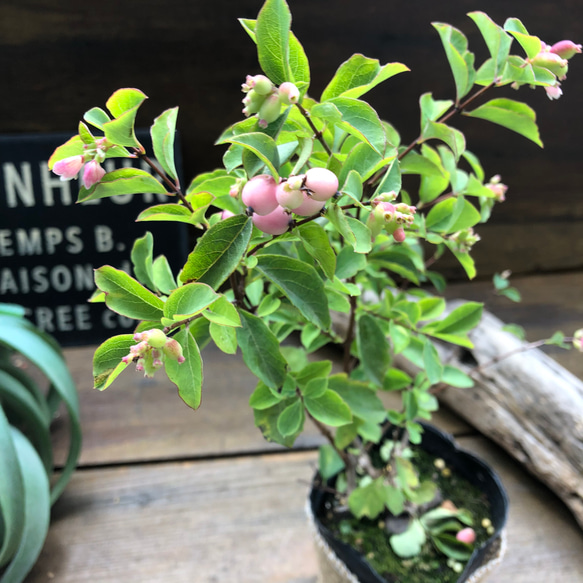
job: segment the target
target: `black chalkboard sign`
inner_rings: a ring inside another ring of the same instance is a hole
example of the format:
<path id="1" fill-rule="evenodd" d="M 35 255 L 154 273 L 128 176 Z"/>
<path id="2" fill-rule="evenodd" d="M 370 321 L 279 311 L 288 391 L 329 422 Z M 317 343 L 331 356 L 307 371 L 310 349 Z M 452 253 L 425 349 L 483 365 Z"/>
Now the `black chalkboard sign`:
<path id="1" fill-rule="evenodd" d="M 138 213 L 148 206 L 174 200 L 160 194 L 124 195 L 76 205 L 79 181 L 62 181 L 47 168 L 47 161 L 55 148 L 70 138 L 69 134 L 22 135 L 0 136 L 0 302 L 20 304 L 27 308 L 29 318 L 34 324 L 53 335 L 63 345 L 97 344 L 112 334 L 127 333 L 135 326 L 136 322 L 110 312 L 103 303 L 87 303 L 94 290 L 93 269 L 108 264 L 131 273 L 130 251 L 134 240 L 149 231 L 153 233 L 155 242 L 154 256 L 165 255 L 176 272 L 186 259 L 186 225 L 157 222 L 135 222 Z M 106 171 L 126 165 L 149 168 L 138 159 L 105 160 Z M 139 139 L 150 153 L 148 133 L 139 132 Z M 180 173 L 180 155 L 176 156 Z"/>

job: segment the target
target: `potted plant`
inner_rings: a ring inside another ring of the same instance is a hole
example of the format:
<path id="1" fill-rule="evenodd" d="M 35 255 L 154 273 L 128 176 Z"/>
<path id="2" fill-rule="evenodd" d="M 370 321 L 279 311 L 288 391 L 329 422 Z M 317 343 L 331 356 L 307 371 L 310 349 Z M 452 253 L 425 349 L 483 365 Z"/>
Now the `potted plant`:
<path id="1" fill-rule="evenodd" d="M 403 142 L 397 129 L 361 98 L 373 87 L 408 69 L 401 63 L 384 64 L 357 53 L 341 65 L 318 100 L 309 95 L 310 66 L 302 46 L 290 29 L 291 15 L 285 0 L 267 0 L 256 20 L 241 19 L 242 26 L 256 44 L 263 74 L 249 75 L 242 87 L 245 119 L 227 127 L 216 143 L 226 146 L 223 168 L 196 176 L 185 189 L 179 183 L 173 154 L 177 107 L 163 112 L 151 127 L 154 160 L 135 136 L 135 119 L 146 94 L 132 87 L 116 91 L 102 108 L 87 110 L 77 135 L 55 151 L 48 166 L 65 180 L 82 175 L 79 202 L 123 194 L 149 192 L 166 193 L 170 200 L 141 212 L 137 221 L 174 221 L 192 225 L 203 231 L 179 272 L 162 256 L 154 257 L 154 239 L 149 232 L 135 242 L 131 255 L 135 277 L 108 265 L 95 270 L 96 301 L 104 301 L 111 310 L 136 321 L 135 333 L 113 336 L 97 349 L 94 359 L 95 388 L 106 389 L 130 364 L 149 377 L 164 370 L 188 406 L 200 406 L 203 375 L 201 348 L 210 341 L 228 355 L 241 351 L 245 364 L 260 379 L 250 401 L 256 424 L 267 440 L 291 447 L 309 418 L 326 438 L 310 505 L 326 524 L 318 527 L 320 544 L 334 564 L 329 580 L 356 580 L 352 559 L 337 559 L 346 545 L 370 574 L 357 576 L 363 581 L 393 581 L 377 555 L 390 554 L 400 570 L 422 573 L 423 580 L 464 581 L 485 561 L 498 557 L 506 510 L 504 492 L 494 474 L 470 454 L 460 454 L 450 439 L 421 424 L 439 407 L 434 392 L 443 383 L 458 387 L 471 386 L 471 377 L 441 361 L 434 343 L 441 341 L 472 348 L 468 334 L 480 320 L 482 305 L 471 301 L 448 312 L 442 294 L 447 282 L 433 267 L 443 253 L 455 256 L 470 279 L 477 275 L 470 248 L 480 239 L 473 227 L 488 220 L 494 204 L 504 201 L 506 187 L 496 175 L 488 180 L 478 158 L 467 148 L 464 134 L 450 124 L 459 114 L 496 123 L 541 145 L 534 111 L 521 101 L 490 95 L 503 85 L 541 87 L 551 99 L 559 98 L 569 59 L 582 48 L 567 40 L 550 46 L 529 33 L 518 19 L 510 18 L 500 27 L 481 11 L 471 13 L 491 56 L 477 67 L 464 35 L 448 24 L 434 23 L 453 74 L 455 97 L 447 100 L 421 95 L 421 132 L 412 142 Z M 106 173 L 101 162 L 114 157 L 141 158 L 153 172 L 127 167 Z M 326 345 L 336 345 L 342 353 L 342 371 L 334 370 L 332 361 L 319 359 L 316 350 Z M 393 354 L 401 354 L 420 368 L 414 378 L 393 367 Z M 386 410 L 378 391 L 400 392 L 401 407 Z M 367 550 L 368 531 L 379 537 L 387 553 Z M 421 177 L 415 192 L 402 188 L 403 174 Z M 582 331 L 570 340 L 580 349 Z"/>
<path id="2" fill-rule="evenodd" d="M 11 304 L 0 304 L 0 524 L 0 583 L 21 583 L 34 564 L 42 548 L 49 525 L 51 507 L 63 491 L 75 468 L 81 450 L 81 435 L 78 396 L 73 382 L 59 347 L 51 337 L 32 326 L 24 317 L 24 308 Z M 69 415 L 70 439 L 67 460 L 57 476 L 54 472 L 53 454 L 50 432 L 50 425 L 63 403 Z M 48 380 L 48 390 L 43 390 L 39 372 Z"/>

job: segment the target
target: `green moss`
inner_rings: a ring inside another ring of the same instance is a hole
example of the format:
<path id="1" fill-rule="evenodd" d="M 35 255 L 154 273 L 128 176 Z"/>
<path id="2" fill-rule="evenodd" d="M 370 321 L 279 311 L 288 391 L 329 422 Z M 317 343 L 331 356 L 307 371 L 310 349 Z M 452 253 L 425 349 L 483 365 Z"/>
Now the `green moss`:
<path id="1" fill-rule="evenodd" d="M 429 538 L 419 556 L 408 559 L 403 559 L 395 555 L 389 545 L 389 535 L 379 520 L 372 521 L 367 519 L 345 518 L 337 521 L 331 511 L 323 521 L 336 537 L 357 549 L 367 560 L 372 567 L 390 583 L 455 583 L 459 577 L 447 564 L 447 557 L 436 550 Z M 440 490 L 444 500 L 450 500 L 459 508 L 466 508 L 472 513 L 476 535 L 476 546 L 482 544 L 490 537 L 481 525 L 482 519 L 490 517 L 489 505 L 485 496 L 481 491 L 466 480 L 453 472 L 447 477 L 434 468 L 434 457 L 420 449 L 415 449 L 413 461 L 419 472 L 421 479 L 430 479 L 436 483 Z"/>

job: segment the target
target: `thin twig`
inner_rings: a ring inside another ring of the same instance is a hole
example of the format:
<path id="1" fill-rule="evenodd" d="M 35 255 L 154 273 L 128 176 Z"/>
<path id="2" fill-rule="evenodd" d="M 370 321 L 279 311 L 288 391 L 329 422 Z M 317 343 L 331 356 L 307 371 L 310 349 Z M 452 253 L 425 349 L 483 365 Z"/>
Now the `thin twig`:
<path id="1" fill-rule="evenodd" d="M 322 132 L 318 130 L 311 119 L 309 112 L 300 104 L 296 102 L 296 105 L 308 123 L 313 132 L 315 136 L 322 145 L 325 150 L 330 157 L 332 152 L 323 137 Z"/>

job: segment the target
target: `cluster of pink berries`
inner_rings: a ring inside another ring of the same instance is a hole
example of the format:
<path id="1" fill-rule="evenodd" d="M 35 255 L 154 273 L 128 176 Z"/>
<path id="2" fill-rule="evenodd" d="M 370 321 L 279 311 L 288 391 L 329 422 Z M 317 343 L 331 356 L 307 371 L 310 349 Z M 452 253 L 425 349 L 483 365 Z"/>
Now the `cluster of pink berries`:
<path id="1" fill-rule="evenodd" d="M 396 242 L 403 242 L 406 237 L 404 226 L 412 224 L 416 211 L 416 207 L 402 203 L 392 204 L 397 195 L 392 191 L 390 192 L 381 194 L 371 201 L 372 210 L 367 221 L 367 225 L 371 231 L 373 238 L 377 236 L 383 228 L 387 233 L 391 234 Z"/>
<path id="2" fill-rule="evenodd" d="M 247 76 L 246 81 L 242 86 L 242 91 L 247 94 L 242 101 L 244 105 L 243 114 L 248 117 L 253 114 L 257 114 L 259 119 L 258 125 L 263 128 L 277 119 L 281 112 L 282 105 L 292 105 L 299 101 L 300 93 L 297 87 L 291 82 L 283 82 L 278 89 L 265 75 L 257 75 L 253 76 Z"/>
<path id="3" fill-rule="evenodd" d="M 60 176 L 61 180 L 70 180 L 77 177 L 83 167 L 82 181 L 85 188 L 89 189 L 100 181 L 106 173 L 100 164 L 105 159 L 106 143 L 105 137 L 96 141 L 94 148 L 89 149 L 83 154 L 67 157 L 55 163 L 52 169 L 54 173 Z"/>
<path id="4" fill-rule="evenodd" d="M 544 67 L 556 76 L 559 80 L 553 86 L 545 87 L 545 90 L 549 99 L 558 99 L 562 94 L 559 81 L 563 81 L 566 77 L 568 69 L 568 60 L 576 54 L 582 52 L 582 44 L 576 44 L 569 40 L 563 40 L 552 45 L 548 45 L 541 41 L 541 50 L 536 56 L 529 60 L 532 65 Z"/>
<path id="5" fill-rule="evenodd" d="M 329 170 L 322 168 L 311 168 L 303 175 L 293 176 L 277 184 L 272 176 L 263 174 L 254 177 L 247 182 L 242 190 L 241 197 L 243 202 L 252 214 L 252 220 L 256 227 L 265 233 L 273 235 L 283 234 L 289 227 L 292 212 L 300 216 L 311 216 L 321 211 L 327 201 L 337 193 L 339 184 L 336 175 Z"/>
<path id="6" fill-rule="evenodd" d="M 144 373 L 145 377 L 153 377 L 155 372 L 163 366 L 166 357 L 176 361 L 181 365 L 185 360 L 182 351 L 181 345 L 175 340 L 167 337 L 162 330 L 157 329 L 153 329 L 134 334 L 134 339 L 138 344 L 130 348 L 130 353 L 121 360 L 127 364 L 136 360 L 136 370 Z"/>

